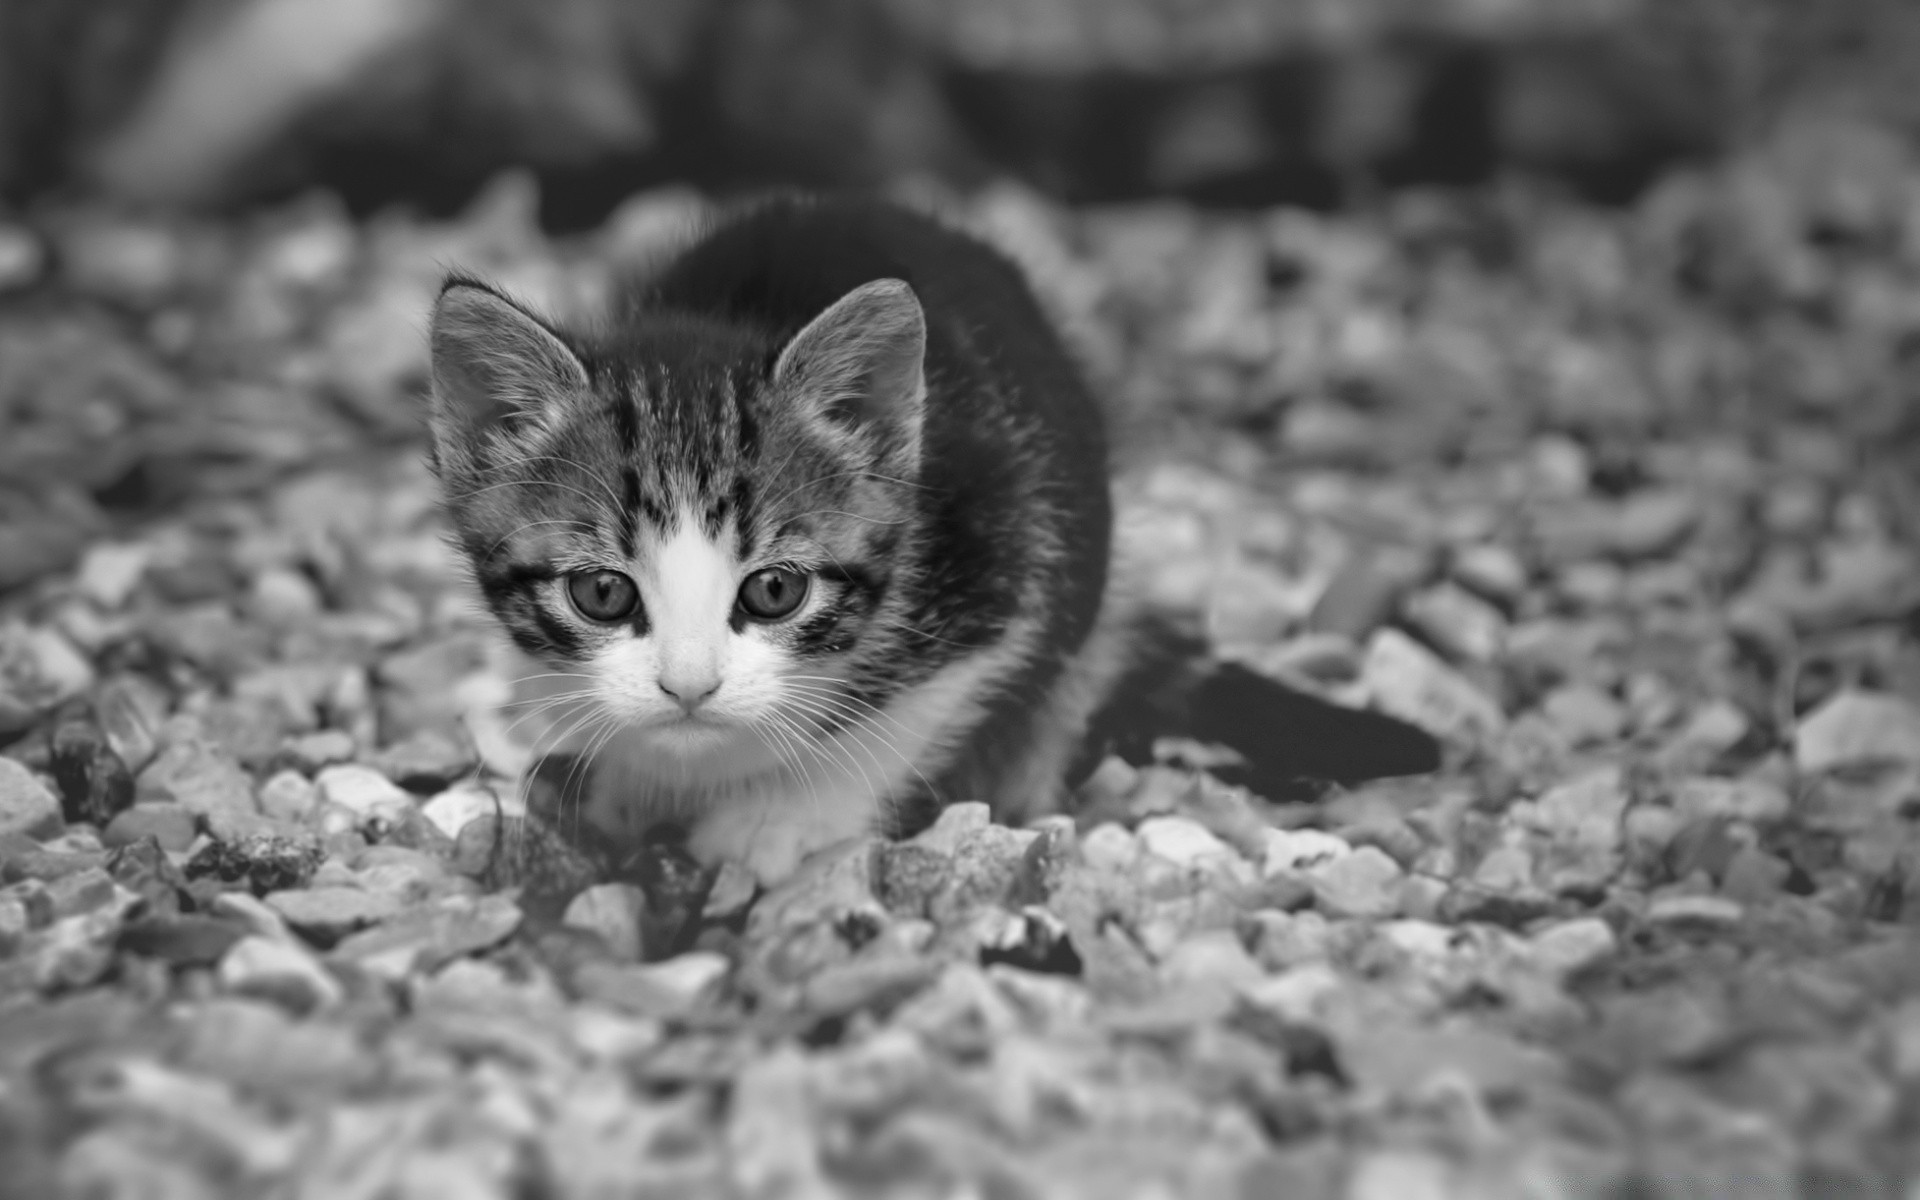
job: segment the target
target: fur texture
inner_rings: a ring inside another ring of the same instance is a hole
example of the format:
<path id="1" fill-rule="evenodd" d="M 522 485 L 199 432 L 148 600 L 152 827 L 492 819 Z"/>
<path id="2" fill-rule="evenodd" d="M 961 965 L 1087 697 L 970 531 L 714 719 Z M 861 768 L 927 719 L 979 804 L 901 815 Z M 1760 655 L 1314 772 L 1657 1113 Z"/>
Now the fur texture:
<path id="1" fill-rule="evenodd" d="M 474 279 L 450 279 L 433 314 L 433 449 L 451 520 L 488 603 L 521 649 L 546 664 L 555 735 L 591 759 L 590 820 L 613 837 L 635 836 L 661 819 L 686 824 L 696 855 L 741 860 L 766 882 L 785 876 L 809 850 L 860 832 L 906 833 L 948 802 L 979 798 L 1010 814 L 1048 805 L 1111 668 L 1087 654 L 1106 591 L 1110 528 L 1106 454 L 1099 412 L 1014 266 L 982 244 L 918 215 L 875 202 L 788 200 L 762 206 L 710 233 L 626 299 L 605 330 L 560 331 Z M 1111 631 L 1093 640 L 1104 656 L 1121 640 Z M 790 613 L 769 612 L 805 592 Z"/>

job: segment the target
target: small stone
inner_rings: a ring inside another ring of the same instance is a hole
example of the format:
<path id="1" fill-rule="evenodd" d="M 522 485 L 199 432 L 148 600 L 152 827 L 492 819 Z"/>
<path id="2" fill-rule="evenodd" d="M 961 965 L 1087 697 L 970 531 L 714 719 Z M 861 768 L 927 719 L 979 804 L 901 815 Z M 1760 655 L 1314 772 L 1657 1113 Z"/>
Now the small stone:
<path id="1" fill-rule="evenodd" d="M 275 999 L 300 1012 L 332 1007 L 343 1001 L 345 992 L 338 980 L 317 959 L 302 947 L 274 938 L 252 935 L 240 938 L 218 961 L 217 978 L 226 991 Z"/>
<path id="2" fill-rule="evenodd" d="M 345 764 L 324 768 L 315 780 L 322 802 L 345 810 L 353 815 L 357 824 L 365 826 L 370 823 L 398 824 L 414 811 L 416 803 L 412 795 L 372 768 L 356 764 Z"/>
<path id="3" fill-rule="evenodd" d="M 1920 763 L 1920 707 L 1898 696 L 1844 689 L 1801 720 L 1794 734 L 1794 762 L 1802 772 L 1813 773 L 1878 762 Z"/>
<path id="4" fill-rule="evenodd" d="M 47 257 L 43 245 L 30 229 L 13 222 L 0 222 L 0 294 L 24 290 L 39 281 L 45 270 Z"/>
<path id="5" fill-rule="evenodd" d="M 369 764 L 409 791 L 438 791 L 452 785 L 471 773 L 479 762 L 477 756 L 466 741 L 432 729 L 421 730 L 374 756 Z"/>
<path id="6" fill-rule="evenodd" d="M 1374 846 L 1360 846 L 1348 854 L 1335 857 L 1311 869 L 1308 873 L 1314 887 L 1317 905 L 1323 910 L 1335 915 L 1376 918 L 1390 916 L 1399 910 L 1403 871 L 1392 858 Z"/>
<path id="7" fill-rule="evenodd" d="M 1121 825 L 1109 822 L 1096 826 L 1079 840 L 1078 849 L 1082 861 L 1093 870 L 1120 873 L 1129 872 L 1141 854 L 1141 846 L 1134 834 Z"/>
<path id="8" fill-rule="evenodd" d="M 128 924 L 120 936 L 118 948 L 127 953 L 163 961 L 174 966 L 210 966 L 218 962 L 237 941 L 246 936 L 246 929 L 238 922 L 198 913 L 176 913 L 147 916 Z"/>
<path id="9" fill-rule="evenodd" d="M 1712 928 L 1727 928 L 1738 924 L 1744 916 L 1744 906 L 1731 898 L 1708 895 L 1666 895 L 1654 898 L 1647 906 L 1645 918 L 1650 924 L 1668 926 L 1694 926 Z"/>
<path id="10" fill-rule="evenodd" d="M 152 555 L 150 547 L 139 543 L 97 543 L 89 548 L 83 556 L 76 573 L 75 586 L 80 594 L 106 610 L 113 611 L 124 607 L 144 577 Z"/>
<path id="11" fill-rule="evenodd" d="M 1379 628 L 1400 605 L 1402 598 L 1430 574 L 1433 565 L 1429 555 L 1420 551 L 1396 547 L 1384 547 L 1350 556 L 1337 570 L 1305 619 L 1309 631 L 1338 634 L 1357 641 L 1371 633 L 1376 636 L 1393 631 Z"/>
<path id="12" fill-rule="evenodd" d="M 1126 802 L 1139 782 L 1139 770 L 1118 755 L 1106 755 L 1079 788 L 1081 804 L 1091 811 L 1119 813 L 1124 811 Z"/>
<path id="13" fill-rule="evenodd" d="M 1781 821 L 1789 815 L 1791 799 L 1783 789 L 1763 779 L 1743 778 L 1698 777 L 1682 780 L 1673 788 L 1672 801 L 1674 809 L 1685 820 L 1728 818 L 1763 824 Z"/>
<path id="14" fill-rule="evenodd" d="M 56 919 L 92 912 L 113 903 L 119 891 L 112 876 L 102 867 L 97 866 L 61 875 L 48 884 L 47 895 Z"/>
<path id="15" fill-rule="evenodd" d="M 401 911 L 403 904 L 393 897 L 344 886 L 329 886 L 297 890 L 271 892 L 263 898 L 289 925 L 332 942 L 355 930 L 386 920 Z"/>
<path id="16" fill-rule="evenodd" d="M 1548 789 L 1528 810 L 1514 814 L 1548 836 L 1543 853 L 1547 885 L 1556 889 L 1601 884 L 1619 869 L 1624 835 L 1623 816 L 1631 799 L 1622 770 L 1611 766 L 1594 770 Z"/>
<path id="17" fill-rule="evenodd" d="M 1216 865 L 1236 857 L 1233 849 L 1199 823 L 1183 816 L 1149 817 L 1140 823 L 1135 832 L 1142 847 L 1148 852 L 1183 868 L 1198 869 Z"/>
<path id="18" fill-rule="evenodd" d="M 269 567 L 254 577 L 245 601 L 247 612 L 269 626 L 291 628 L 312 622 L 324 609 L 324 602 L 317 587 L 303 572 L 284 567 Z"/>
<path id="19" fill-rule="evenodd" d="M 647 906 L 646 894 L 639 888 L 630 884 L 608 883 L 584 889 L 568 904 L 562 919 L 563 924 L 595 934 L 615 958 L 635 962 L 642 955 L 642 922 Z"/>
<path id="20" fill-rule="evenodd" d="M 0 837 L 15 833 L 35 838 L 56 837 L 64 827 L 60 803 L 56 795 L 22 764 L 10 758 L 0 757 Z"/>
<path id="21" fill-rule="evenodd" d="M 1210 983 L 1236 988 L 1255 983 L 1265 977 L 1265 972 L 1231 930 L 1210 930 L 1197 933 L 1180 943 L 1161 962 L 1161 976 L 1166 982 L 1174 984 Z"/>
<path id="22" fill-rule="evenodd" d="M 716 873 L 703 907 L 702 919 L 711 922 L 729 921 L 746 911 L 758 891 L 758 883 L 750 871 L 736 862 L 728 860 L 722 862 Z"/>
<path id="23" fill-rule="evenodd" d="M 167 717 L 167 696 L 158 686 L 139 676 L 123 676 L 105 681 L 93 695 L 94 716 L 110 746 L 130 771 L 137 774 L 151 762 L 158 749 L 157 733 Z"/>
<path id="24" fill-rule="evenodd" d="M 1745 739 L 1751 728 L 1751 723 L 1743 710 L 1727 700 L 1712 700 L 1700 707 L 1673 737 L 1667 748 L 1669 755 L 1695 754 L 1703 764 L 1732 749 Z"/>
<path id="25" fill-rule="evenodd" d="M 449 878 L 448 868 L 440 858 L 420 850 L 392 843 L 370 846 L 354 860 L 353 879 L 365 890 L 390 896 L 404 904 L 414 904 L 442 894 L 442 883 Z"/>
<path id="26" fill-rule="evenodd" d="M 1458 660 L 1487 663 L 1498 655 L 1505 641 L 1507 622 L 1498 609 L 1457 585 L 1444 582 L 1411 594 L 1402 605 L 1406 618 L 1433 643 Z"/>
<path id="27" fill-rule="evenodd" d="M 510 937 L 522 921 L 521 911 L 511 899 L 496 894 L 478 897 L 450 896 L 408 911 L 376 927 L 351 935 L 334 948 L 333 956 L 356 963 L 385 978 L 403 978 L 411 974 L 433 971 L 453 959 L 484 950 Z"/>
<path id="28" fill-rule="evenodd" d="M 1623 706 L 1598 688 L 1583 684 L 1571 684 L 1552 690 L 1541 703 L 1542 713 L 1569 745 L 1577 748 L 1612 742 L 1621 736 L 1626 727 L 1627 713 Z"/>
<path id="29" fill-rule="evenodd" d="M 1608 923 L 1598 917 L 1585 917 L 1559 922 L 1536 931 L 1528 940 L 1529 957 L 1534 964 L 1555 978 L 1567 978 L 1610 957 L 1617 947 L 1617 939 Z"/>
<path id="30" fill-rule="evenodd" d="M 49 740 L 48 768 L 61 793 L 63 813 L 68 820 L 102 827 L 133 802 L 135 787 L 132 774 L 111 747 L 98 725 L 84 712 L 68 712 L 57 721 Z"/>
<path id="31" fill-rule="evenodd" d="M 1721 878 L 1720 893 L 1728 899 L 1744 904 L 1762 904 L 1781 895 L 1792 873 L 1792 866 L 1784 859 L 1749 845 L 1737 852 L 1727 866 Z"/>
<path id="32" fill-rule="evenodd" d="M 942 809 L 933 824 L 910 841 L 914 844 L 950 857 L 957 852 L 961 844 L 992 824 L 991 810 L 987 804 L 976 802 L 963 802 L 949 805 Z"/>
<path id="33" fill-rule="evenodd" d="M 1353 847 L 1343 839 L 1332 834 L 1312 829 L 1283 830 L 1275 829 L 1267 833 L 1262 869 L 1265 875 L 1272 876 L 1284 871 L 1298 871 L 1311 869 L 1352 853 Z"/>
<path id="34" fill-rule="evenodd" d="M 463 783 L 441 792 L 422 804 L 421 812 L 432 824 L 448 836 L 457 839 L 472 822 L 502 815 L 502 802 L 492 789 L 477 783 Z"/>
<path id="35" fill-rule="evenodd" d="M 54 628 L 10 623 L 0 624 L 0 694 L 11 693 L 13 698 L 29 707 L 44 710 L 85 692 L 93 685 L 95 677 L 91 663 L 67 638 Z"/>
<path id="36" fill-rule="evenodd" d="M 311 775 L 329 766 L 347 762 L 356 754 L 356 744 L 353 736 L 341 730 L 325 730 L 293 737 L 282 745 L 282 758 L 296 770 Z"/>
<path id="37" fill-rule="evenodd" d="M 203 740 L 192 738 L 171 742 L 136 779 L 136 803 L 177 803 L 215 823 L 230 821 L 244 825 L 246 818 L 258 816 L 250 780 L 238 763 Z"/>
<path id="38" fill-rule="evenodd" d="M 260 789 L 259 804 L 264 814 L 274 819 L 294 823 L 303 823 L 314 813 L 319 801 L 319 792 L 314 783 L 298 770 L 282 770 L 269 777 Z"/>
<path id="39" fill-rule="evenodd" d="M 1397 629 L 1377 629 L 1368 642 L 1361 675 L 1366 692 L 1376 707 L 1444 738 L 1472 744 L 1496 734 L 1505 726 L 1505 717 L 1498 704 L 1428 650 Z"/>
<path id="40" fill-rule="evenodd" d="M 1453 576 L 1466 586 L 1482 594 L 1501 600 L 1512 600 L 1523 593 L 1527 583 L 1527 570 L 1519 555 L 1507 546 L 1491 543 L 1481 543 L 1460 548 L 1454 552 L 1451 569 Z"/>
<path id="41" fill-rule="evenodd" d="M 1343 1193 L 1345 1200 L 1447 1200 L 1463 1194 L 1446 1160 L 1432 1153 L 1408 1150 L 1379 1150 L 1369 1154 L 1356 1165 Z"/>
<path id="42" fill-rule="evenodd" d="M 1240 988 L 1241 997 L 1255 1008 L 1292 1024 L 1307 1024 L 1315 1022 L 1321 1017 L 1323 1004 L 1342 989 L 1342 981 L 1335 969 L 1327 963 L 1314 961 L 1286 967 L 1276 974 L 1247 983 Z"/>

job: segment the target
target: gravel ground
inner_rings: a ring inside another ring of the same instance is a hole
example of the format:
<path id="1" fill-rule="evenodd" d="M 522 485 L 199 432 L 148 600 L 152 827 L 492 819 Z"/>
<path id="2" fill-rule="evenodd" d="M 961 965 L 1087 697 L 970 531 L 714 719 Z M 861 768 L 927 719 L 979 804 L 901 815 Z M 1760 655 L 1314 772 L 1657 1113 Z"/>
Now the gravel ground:
<path id="1" fill-rule="evenodd" d="M 1397 712 L 1448 740 L 1439 776 L 1262 799 L 1214 778 L 1209 747 L 1163 740 L 1152 763 L 1103 763 L 1073 817 L 1013 830 L 962 804 L 918 839 L 829 850 L 774 893 L 693 871 L 669 845 L 609 864 L 551 820 L 554 771 L 513 787 L 531 752 L 503 712 L 493 641 L 441 536 L 417 441 L 423 317 L 441 270 L 460 262 L 558 310 L 586 308 L 702 209 L 690 193 L 643 194 L 590 236 L 552 243 L 535 229 L 527 187 L 508 178 L 459 222 L 349 221 L 319 200 L 223 224 L 158 224 L 75 208 L 0 227 L 0 1168 L 8 1195 L 383 1197 L 978 1197 L 1911 1196 L 1920 1184 L 1920 445 L 1920 161 L 1868 128 L 1792 131 L 1734 164 L 1667 181 L 1630 210 L 1587 209 L 1517 187 L 1401 198 L 1368 215 L 1200 214 L 1173 206 L 1065 212 L 1011 189 L 954 202 L 1028 264 L 1120 418 L 1127 539 L 1151 596 L 1201 622 L 1218 652 L 1337 699 Z"/>

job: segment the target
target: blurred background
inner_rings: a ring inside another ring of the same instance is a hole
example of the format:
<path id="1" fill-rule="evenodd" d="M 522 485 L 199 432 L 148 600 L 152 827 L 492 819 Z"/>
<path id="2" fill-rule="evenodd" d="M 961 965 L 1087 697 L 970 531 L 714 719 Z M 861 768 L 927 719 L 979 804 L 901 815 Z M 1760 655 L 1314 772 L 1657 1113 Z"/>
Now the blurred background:
<path id="1" fill-rule="evenodd" d="M 1686 429 L 1733 437 L 1846 481 L 1920 437 L 1920 88 L 1920 4 L 1905 0 L 452 0 L 0 0 L 0 593 L 72 565 L 89 542 L 192 497 L 253 495 L 269 481 L 378 446 L 413 453 L 426 374 L 423 318 L 449 265 L 482 271 L 558 316 L 593 313 L 620 273 L 657 260 L 726 199 L 777 186 L 880 188 L 937 205 L 1021 258 L 1118 421 L 1208 441 L 1189 456 L 1228 470 L 1330 466 L 1379 478 L 1430 463 L 1477 472 L 1571 445 L 1593 486 L 1621 495 L 1650 478 L 1650 445 Z M 1920 513 L 1910 473 L 1892 468 L 1891 511 Z"/>
<path id="2" fill-rule="evenodd" d="M 54 192 L 221 208 L 326 186 L 357 212 L 402 200 L 439 213 L 459 208 L 502 167 L 527 166 L 540 178 L 541 216 L 549 230 L 594 225 L 633 189 L 671 179 L 718 191 L 765 184 L 866 185 L 921 175 L 964 186 L 1007 175 L 1074 203 L 1175 195 L 1208 205 L 1338 205 L 1404 185 L 1476 183 L 1513 170 L 1548 177 L 1602 202 L 1630 200 L 1672 162 L 1719 154 L 1761 135 L 1787 111 L 1839 110 L 1911 131 L 1920 117 L 1911 71 L 1920 58 L 1920 5 L 1900 0 L 922 0 L 0 0 L 0 195 L 17 205 Z"/>

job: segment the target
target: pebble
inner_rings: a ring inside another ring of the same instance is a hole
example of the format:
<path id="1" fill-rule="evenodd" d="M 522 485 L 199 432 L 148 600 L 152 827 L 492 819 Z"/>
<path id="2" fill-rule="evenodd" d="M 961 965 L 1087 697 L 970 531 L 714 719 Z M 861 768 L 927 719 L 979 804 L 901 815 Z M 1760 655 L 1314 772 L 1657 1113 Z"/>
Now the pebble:
<path id="1" fill-rule="evenodd" d="M 264 898 L 267 904 L 293 927 L 331 942 L 357 929 L 388 919 L 401 911 L 404 905 L 394 897 L 347 886 L 324 886 L 307 889 L 271 892 Z"/>
<path id="2" fill-rule="evenodd" d="M 1852 766 L 1881 762 L 1920 763 L 1920 707 L 1898 696 L 1855 690 L 1843 690 L 1801 719 L 1794 734 L 1793 749 L 1795 764 L 1802 772 L 1817 773 Z"/>
<path id="3" fill-rule="evenodd" d="M 319 792 L 315 784 L 299 771 L 290 769 L 276 772 L 261 785 L 259 792 L 259 805 L 265 815 L 277 820 L 302 824 L 312 816 L 319 803 Z"/>
<path id="4" fill-rule="evenodd" d="M 1178 944 L 1161 962 L 1161 977 L 1170 984 L 1215 983 L 1236 988 L 1255 983 L 1265 977 L 1264 969 L 1248 952 L 1236 935 L 1230 930 L 1210 930 L 1197 933 Z"/>
<path id="5" fill-rule="evenodd" d="M 1318 907 L 1331 915 L 1364 918 L 1388 917 L 1399 911 L 1404 874 L 1399 864 L 1375 846 L 1360 846 L 1348 854 L 1337 856 L 1310 869 L 1308 874 L 1313 886 Z"/>
<path id="6" fill-rule="evenodd" d="M 643 952 L 642 925 L 647 905 L 647 895 L 637 886 L 619 883 L 606 883 L 587 888 L 574 897 L 566 907 L 562 920 L 563 925 L 589 932 L 597 936 L 614 958 L 626 961 L 637 961 Z"/>
<path id="7" fill-rule="evenodd" d="M 1623 817 L 1631 798 L 1622 770 L 1611 766 L 1594 770 L 1550 788 L 1524 812 L 1525 822 L 1544 832 L 1548 840 L 1544 853 L 1549 886 L 1557 888 L 1601 884 L 1618 870 L 1624 834 Z"/>
<path id="8" fill-rule="evenodd" d="M 1495 735 L 1506 725 L 1504 713 L 1493 699 L 1406 634 L 1391 628 L 1377 629 L 1367 644 L 1362 670 L 1362 683 L 1374 706 L 1446 739 L 1473 744 Z"/>
<path id="9" fill-rule="evenodd" d="M 256 935 L 243 936 L 218 960 L 217 979 L 228 992 L 265 997 L 282 1001 L 299 1013 L 338 1006 L 346 993 L 337 979 L 311 954 L 300 947 L 278 939 Z"/>
<path id="10" fill-rule="evenodd" d="M 1267 832 L 1262 869 L 1264 874 L 1271 876 L 1283 871 L 1311 869 L 1352 853 L 1353 847 L 1343 839 L 1332 834 L 1310 829 L 1286 830 L 1274 829 Z"/>
<path id="11" fill-rule="evenodd" d="M 697 1010 L 732 967 L 725 955 L 706 951 L 693 951 L 656 963 L 640 965 L 596 962 L 576 973 L 575 984 L 588 996 L 636 1015 L 660 1017 L 682 1016 Z"/>
<path id="12" fill-rule="evenodd" d="M 44 246 L 31 230 L 12 222 L 0 222 L 0 294 L 24 290 L 38 281 L 45 271 L 47 256 Z"/>
<path id="13" fill-rule="evenodd" d="M 1130 871 L 1143 851 L 1134 833 L 1120 824 L 1108 822 L 1095 827 L 1079 839 L 1078 850 L 1081 859 L 1091 868 L 1097 871 L 1124 873 Z"/>
<path id="14" fill-rule="evenodd" d="M 398 979 L 421 972 L 431 972 L 453 959 L 482 951 L 508 938 L 519 926 L 523 916 L 518 906 L 506 896 L 489 895 L 480 897 L 450 896 L 407 911 L 376 927 L 346 937 L 332 951 L 336 958 L 352 961 L 385 978 Z"/>
<path id="15" fill-rule="evenodd" d="M 510 812 L 502 814 L 502 801 L 491 788 L 477 783 L 462 783 L 437 794 L 421 806 L 421 814 L 447 836 L 458 839 L 462 831 L 472 822 L 501 815 L 518 815 Z"/>
<path id="16" fill-rule="evenodd" d="M 1610 925 L 1599 917 L 1582 917 L 1556 923 L 1537 930 L 1528 938 L 1527 948 L 1530 961 L 1550 975 L 1563 979 L 1610 958 L 1617 948 L 1617 939 Z"/>
<path id="17" fill-rule="evenodd" d="M 471 746 L 463 740 L 435 730 L 428 729 L 419 731 L 373 756 L 368 763 L 394 782 L 412 791 L 434 791 L 448 787 L 473 771 L 479 761 Z"/>
<path id="18" fill-rule="evenodd" d="M 1470 662 L 1490 662 L 1498 655 L 1505 642 L 1507 622 L 1497 608 L 1472 593 L 1450 582 L 1444 582 L 1409 595 L 1402 606 L 1405 616 L 1422 634 L 1452 657 Z"/>
<path id="19" fill-rule="evenodd" d="M 1446 1160 L 1432 1153 L 1403 1150 L 1379 1150 L 1366 1155 L 1355 1167 L 1343 1193 L 1345 1200 L 1453 1200 L 1463 1194 L 1455 1185 L 1454 1174 Z"/>
<path id="20" fill-rule="evenodd" d="M 140 543 L 94 543 L 83 555 L 75 576 L 75 586 L 80 595 L 109 611 L 122 609 L 143 580 L 152 557 L 151 547 Z"/>
<path id="21" fill-rule="evenodd" d="M 1241 985 L 1241 997 L 1255 1007 L 1291 1023 L 1308 1024 L 1319 1020 L 1323 1003 L 1343 989 L 1344 985 L 1338 972 L 1326 962 L 1309 962 L 1285 968 L 1276 974 Z"/>
<path id="22" fill-rule="evenodd" d="M 991 810 L 987 804 L 976 802 L 962 802 L 948 805 L 940 811 L 933 824 L 910 840 L 913 844 L 949 857 L 957 853 L 962 843 L 988 828 L 992 823 Z"/>
<path id="23" fill-rule="evenodd" d="M 41 838 L 56 836 L 64 827 L 60 803 L 56 795 L 22 764 L 10 758 L 0 757 L 0 837 L 12 834 Z"/>
<path id="24" fill-rule="evenodd" d="M 1451 564 L 1451 572 L 1462 584 L 1484 595 L 1500 600 L 1512 600 L 1523 592 L 1527 583 L 1527 570 L 1519 555 L 1507 546 L 1491 543 L 1479 543 L 1456 549 Z"/>
<path id="25" fill-rule="evenodd" d="M 357 764 L 343 764 L 324 768 L 314 779 L 321 802 L 343 809 L 352 814 L 357 824 L 365 825 L 369 823 L 398 824 L 415 810 L 416 802 L 412 795 L 372 768 Z"/>
<path id="26" fill-rule="evenodd" d="M 1783 820 L 1788 816 L 1792 802 L 1785 790 L 1770 781 L 1748 778 L 1697 777 L 1680 780 L 1672 790 L 1672 805 L 1686 819 L 1724 817 L 1764 824 Z"/>
<path id="27" fill-rule="evenodd" d="M 355 756 L 357 746 L 351 734 L 338 730 L 324 730 L 294 737 L 283 744 L 280 756 L 295 769 L 310 776 L 329 766 L 347 762 Z"/>
<path id="28" fill-rule="evenodd" d="M 1726 928 L 1739 924 L 1745 913 L 1744 906 L 1736 900 L 1714 895 L 1666 895 L 1655 897 L 1647 906 L 1644 917 L 1651 925 L 1681 925 Z"/>
<path id="29" fill-rule="evenodd" d="M 1621 736 L 1627 724 L 1627 712 L 1620 703 L 1598 688 L 1584 684 L 1571 684 L 1554 689 L 1541 702 L 1542 714 L 1572 747 L 1578 748 L 1612 742 Z"/>
<path id="30" fill-rule="evenodd" d="M 246 818 L 258 816 L 250 779 L 237 762 L 202 739 L 190 738 L 171 742 L 136 778 L 136 804 L 175 803 L 207 819 L 210 823 L 244 825 Z"/>
<path id="31" fill-rule="evenodd" d="M 249 614 L 269 626 L 291 628 L 312 622 L 324 609 L 324 602 L 317 587 L 304 573 L 290 568 L 276 567 L 261 571 L 252 581 L 245 602 Z"/>
<path id="32" fill-rule="evenodd" d="M 198 817 L 183 805 L 164 803 L 149 803 L 132 806 L 116 815 L 102 833 L 103 844 L 112 848 L 119 848 L 150 837 L 156 840 L 163 850 L 179 853 L 190 849 L 198 833 Z"/>
<path id="33" fill-rule="evenodd" d="M 151 762 L 159 748 L 157 734 L 167 717 L 168 702 L 166 694 L 156 685 L 140 676 L 128 675 L 108 679 L 96 689 L 92 697 L 94 715 L 109 745 L 131 772 L 138 773 Z"/>
<path id="34" fill-rule="evenodd" d="M 1184 817 L 1163 816 L 1144 819 L 1135 830 L 1139 843 L 1147 852 L 1183 868 L 1201 869 L 1237 858 L 1231 847 L 1199 823 Z"/>

